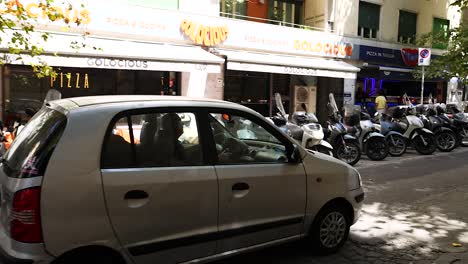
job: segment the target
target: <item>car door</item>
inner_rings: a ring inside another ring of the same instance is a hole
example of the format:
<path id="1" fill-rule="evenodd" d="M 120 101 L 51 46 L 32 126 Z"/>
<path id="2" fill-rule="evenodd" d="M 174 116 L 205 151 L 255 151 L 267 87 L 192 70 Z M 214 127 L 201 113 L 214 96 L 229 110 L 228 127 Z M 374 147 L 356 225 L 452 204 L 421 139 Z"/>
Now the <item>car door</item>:
<path id="1" fill-rule="evenodd" d="M 118 239 L 136 263 L 176 263 L 204 257 L 215 254 L 216 249 L 218 206 L 218 193 L 217 178 L 213 166 L 206 163 L 205 151 L 199 135 L 199 124 L 196 113 L 184 110 L 169 109 L 163 110 L 142 110 L 126 112 L 115 117 L 108 131 L 102 153 L 102 174 L 103 186 L 109 217 Z"/>
<path id="2" fill-rule="evenodd" d="M 301 162 L 292 161 L 290 153 L 293 148 L 293 144 L 289 140 L 260 118 L 243 112 L 215 110 L 209 112 L 209 122 L 213 139 L 212 143 L 216 153 L 215 168 L 219 183 L 219 251 L 224 252 L 244 248 L 285 238 L 294 238 L 300 235 L 303 229 L 303 221 L 306 205 L 306 179 L 305 170 Z"/>

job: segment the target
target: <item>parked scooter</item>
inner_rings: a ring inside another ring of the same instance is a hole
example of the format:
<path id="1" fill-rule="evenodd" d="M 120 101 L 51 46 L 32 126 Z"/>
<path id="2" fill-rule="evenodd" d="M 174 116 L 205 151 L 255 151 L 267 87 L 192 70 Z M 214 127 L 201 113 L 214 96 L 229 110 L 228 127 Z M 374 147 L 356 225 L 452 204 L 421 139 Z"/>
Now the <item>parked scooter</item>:
<path id="1" fill-rule="evenodd" d="M 330 93 L 328 106 L 329 110 L 329 116 L 328 127 L 326 135 L 326 140 L 333 146 L 335 158 L 339 159 L 351 165 L 355 164 L 360 160 L 361 154 L 361 150 L 359 146 L 359 143 L 356 137 L 348 133 L 348 132 L 345 126 L 342 122 L 342 118 L 340 114 L 334 98 L 334 94 Z"/>
<path id="2" fill-rule="evenodd" d="M 374 122 L 374 126 L 378 132 L 385 136 L 385 139 L 389 148 L 389 154 L 395 157 L 402 156 L 406 152 L 408 139 L 404 137 L 402 133 L 397 131 L 401 131 L 396 122 L 392 122 L 391 117 L 386 114 L 381 114 L 378 112 L 376 112 Z"/>
<path id="3" fill-rule="evenodd" d="M 279 115 L 272 118 L 273 122 L 281 129 L 299 142 L 300 142 L 302 146 L 308 149 L 316 151 L 332 156 L 333 154 L 333 148 L 329 143 L 324 140 L 324 134 L 322 126 L 318 122 L 318 120 L 314 114 L 308 112 L 305 104 L 301 105 L 304 111 L 297 111 L 292 114 L 290 122 L 283 106 L 281 97 L 278 92 L 275 96 L 276 105 L 279 111 Z"/>
<path id="4" fill-rule="evenodd" d="M 466 147 L 468 147 L 468 116 L 466 116 L 466 114 L 461 111 L 459 106 L 455 104 L 448 104 L 446 108 L 446 112 L 443 116 L 447 118 L 451 123 L 451 124 L 457 128 L 460 142 L 459 142 L 461 146 Z"/>
<path id="5" fill-rule="evenodd" d="M 388 110 L 393 118 L 394 122 L 398 124 L 397 128 L 396 128 L 398 132 L 402 133 L 404 137 L 408 139 L 412 147 L 414 147 L 417 152 L 424 155 L 429 155 L 433 153 L 437 148 L 435 141 L 435 137 L 433 132 L 425 128 L 422 120 L 414 115 L 414 106 L 409 105 L 407 106 L 400 106 L 389 108 Z"/>
<path id="6" fill-rule="evenodd" d="M 344 116 L 345 124 L 350 127 L 353 127 L 356 138 L 357 137 L 361 150 L 372 160 L 376 160 L 376 161 L 385 159 L 388 155 L 388 146 L 384 135 L 378 133 L 373 124 L 370 117 L 367 113 L 363 112 L 360 106 L 352 105 L 345 105 L 344 107 L 345 111 Z"/>
<path id="7" fill-rule="evenodd" d="M 434 133 L 435 137 L 435 142 L 438 149 L 443 152 L 450 152 L 458 146 L 459 140 L 454 130 L 456 128 L 451 126 L 450 122 L 447 118 L 443 118 L 438 112 L 442 112 L 441 106 L 431 105 L 418 105 L 417 109 L 421 119 L 424 123 L 424 127 L 430 130 Z"/>

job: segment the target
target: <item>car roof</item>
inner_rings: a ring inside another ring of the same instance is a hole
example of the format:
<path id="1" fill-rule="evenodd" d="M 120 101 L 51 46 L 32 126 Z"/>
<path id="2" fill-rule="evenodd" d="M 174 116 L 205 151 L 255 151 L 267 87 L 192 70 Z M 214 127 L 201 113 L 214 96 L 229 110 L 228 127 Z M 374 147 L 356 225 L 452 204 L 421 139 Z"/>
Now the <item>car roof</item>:
<path id="1" fill-rule="evenodd" d="M 49 105 L 54 105 L 59 107 L 65 110 L 72 110 L 72 109 L 90 106 L 95 106 L 118 103 L 145 102 L 192 102 L 207 103 L 207 107 L 208 106 L 221 103 L 239 107 L 240 105 L 231 102 L 219 100 L 203 98 L 196 98 L 180 96 L 171 96 L 149 95 L 107 95 L 103 96 L 96 96 L 74 97 L 58 100 L 53 101 L 49 102 Z"/>

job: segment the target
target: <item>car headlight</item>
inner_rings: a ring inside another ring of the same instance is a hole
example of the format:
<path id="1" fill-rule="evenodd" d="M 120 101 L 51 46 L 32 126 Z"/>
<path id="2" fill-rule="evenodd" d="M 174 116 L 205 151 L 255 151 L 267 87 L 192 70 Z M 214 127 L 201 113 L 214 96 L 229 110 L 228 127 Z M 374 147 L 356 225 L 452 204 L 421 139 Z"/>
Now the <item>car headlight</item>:
<path id="1" fill-rule="evenodd" d="M 353 168 L 351 168 L 349 169 L 348 180 L 348 184 L 349 190 L 354 190 L 359 189 L 362 185 L 362 181 L 361 176 L 357 170 Z"/>

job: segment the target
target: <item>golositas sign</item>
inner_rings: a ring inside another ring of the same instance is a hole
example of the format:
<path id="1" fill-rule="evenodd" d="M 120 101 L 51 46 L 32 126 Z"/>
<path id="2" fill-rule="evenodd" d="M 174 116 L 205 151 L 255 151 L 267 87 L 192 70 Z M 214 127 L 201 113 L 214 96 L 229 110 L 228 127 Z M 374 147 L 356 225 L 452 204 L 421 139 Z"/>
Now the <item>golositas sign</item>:
<path id="1" fill-rule="evenodd" d="M 219 44 L 223 42 L 227 38 L 229 31 L 227 26 L 219 26 L 221 27 L 213 26 L 208 26 L 188 20 L 183 20 L 180 27 L 181 31 L 195 43 L 199 45 L 210 46 L 214 46 Z"/>
<path id="2" fill-rule="evenodd" d="M 418 65 L 418 49 L 404 48 L 401 51 L 402 58 L 404 62 L 407 66 L 409 66 L 413 67 Z"/>

